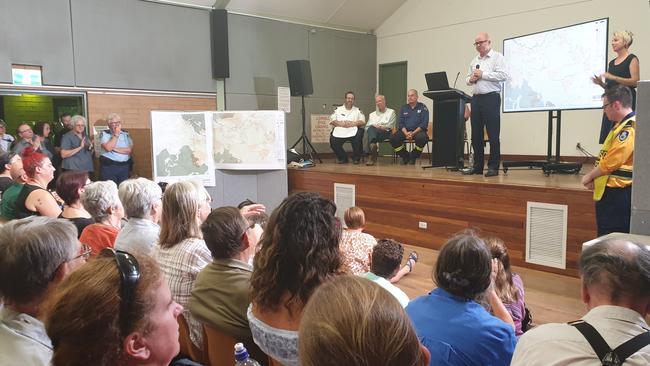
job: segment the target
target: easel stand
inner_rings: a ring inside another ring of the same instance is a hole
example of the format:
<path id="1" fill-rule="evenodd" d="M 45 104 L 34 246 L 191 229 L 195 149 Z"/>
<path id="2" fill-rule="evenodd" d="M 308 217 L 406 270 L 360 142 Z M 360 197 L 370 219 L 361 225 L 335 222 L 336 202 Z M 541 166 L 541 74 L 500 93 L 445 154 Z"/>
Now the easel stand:
<path id="1" fill-rule="evenodd" d="M 317 151 L 312 144 L 308 138 L 306 134 L 306 125 L 305 106 L 304 95 L 301 95 L 302 107 L 302 133 L 300 137 L 290 148 L 291 149 L 295 148 L 302 140 L 302 151 L 303 155 L 308 153 L 312 161 L 314 156 L 318 159 L 319 163 L 323 163 Z M 307 151 L 307 145 L 310 149 L 309 154 Z"/>
<path id="2" fill-rule="evenodd" d="M 511 168 L 520 167 L 537 168 L 541 168 L 545 176 L 548 176 L 552 173 L 577 174 L 579 173 L 582 167 L 582 163 L 576 163 L 560 162 L 561 112 L 561 110 L 548 111 L 548 132 L 547 157 L 545 161 L 511 161 L 502 163 L 504 174 Z M 557 125 L 556 134 L 556 149 L 554 159 L 552 156 L 552 149 L 553 121 L 555 120 Z"/>

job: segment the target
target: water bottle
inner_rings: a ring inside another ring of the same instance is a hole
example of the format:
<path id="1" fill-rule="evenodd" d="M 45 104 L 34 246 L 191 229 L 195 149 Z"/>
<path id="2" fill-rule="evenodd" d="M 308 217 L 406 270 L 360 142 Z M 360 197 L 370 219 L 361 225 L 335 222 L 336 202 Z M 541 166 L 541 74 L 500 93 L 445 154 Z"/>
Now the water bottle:
<path id="1" fill-rule="evenodd" d="M 236 363 L 235 361 L 235 366 L 261 366 L 260 363 L 250 357 L 247 350 L 242 343 L 236 343 L 234 347 L 235 352 L 234 352 Z"/>

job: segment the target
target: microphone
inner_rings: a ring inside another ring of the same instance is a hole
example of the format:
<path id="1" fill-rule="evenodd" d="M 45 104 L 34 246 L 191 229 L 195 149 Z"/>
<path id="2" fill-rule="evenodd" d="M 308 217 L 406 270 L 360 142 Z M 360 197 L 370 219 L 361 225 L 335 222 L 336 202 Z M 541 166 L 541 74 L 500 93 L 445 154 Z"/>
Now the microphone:
<path id="1" fill-rule="evenodd" d="M 477 64 L 476 67 L 477 70 L 480 69 L 480 64 Z"/>
<path id="2" fill-rule="evenodd" d="M 453 87 L 455 89 L 456 84 L 460 74 L 460 72 L 458 72 L 454 82 Z"/>

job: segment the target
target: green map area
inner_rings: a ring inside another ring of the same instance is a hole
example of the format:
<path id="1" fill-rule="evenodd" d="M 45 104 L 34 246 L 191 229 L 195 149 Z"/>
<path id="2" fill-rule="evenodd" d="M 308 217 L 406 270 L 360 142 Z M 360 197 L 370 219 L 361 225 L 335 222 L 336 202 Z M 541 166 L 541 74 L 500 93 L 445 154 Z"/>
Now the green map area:
<path id="1" fill-rule="evenodd" d="M 205 164 L 198 165 L 193 152 L 189 146 L 184 145 L 177 154 L 170 154 L 167 149 L 162 150 L 156 157 L 155 161 L 158 176 L 179 176 L 200 175 L 206 173 L 209 167 Z"/>

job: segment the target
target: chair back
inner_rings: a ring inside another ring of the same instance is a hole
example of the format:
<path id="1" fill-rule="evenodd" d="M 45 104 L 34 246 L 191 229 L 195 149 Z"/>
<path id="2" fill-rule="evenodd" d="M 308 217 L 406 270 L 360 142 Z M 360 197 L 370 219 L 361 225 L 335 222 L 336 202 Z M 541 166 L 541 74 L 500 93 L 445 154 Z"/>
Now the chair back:
<path id="1" fill-rule="evenodd" d="M 193 360 L 199 363 L 203 363 L 203 352 L 199 348 L 195 346 L 191 340 L 190 335 L 188 324 L 182 313 L 177 318 L 179 326 L 179 333 L 180 353 L 181 353 L 189 357 Z M 205 339 L 203 341 L 205 344 Z"/>
<path id="2" fill-rule="evenodd" d="M 222 332 L 204 323 L 203 328 L 204 362 L 205 366 L 231 366 L 235 364 L 234 351 L 234 347 L 236 343 L 243 342 L 251 358 L 263 365 L 272 365 L 270 358 L 254 343 L 252 339 L 237 340 L 232 336 Z"/>

